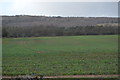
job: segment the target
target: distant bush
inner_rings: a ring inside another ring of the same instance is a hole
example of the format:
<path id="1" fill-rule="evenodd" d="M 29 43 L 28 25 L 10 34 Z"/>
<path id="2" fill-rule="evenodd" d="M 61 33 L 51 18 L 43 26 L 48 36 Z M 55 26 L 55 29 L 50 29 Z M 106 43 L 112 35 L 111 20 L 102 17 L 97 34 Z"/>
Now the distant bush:
<path id="1" fill-rule="evenodd" d="M 111 35 L 118 34 L 118 27 L 114 26 L 83 26 L 67 27 L 57 27 L 53 25 L 47 26 L 40 25 L 40 26 L 21 27 L 22 26 L 18 27 L 14 26 L 13 27 L 5 26 L 2 28 L 2 37 L 33 37 L 48 36 L 66 36 L 81 35 Z"/>

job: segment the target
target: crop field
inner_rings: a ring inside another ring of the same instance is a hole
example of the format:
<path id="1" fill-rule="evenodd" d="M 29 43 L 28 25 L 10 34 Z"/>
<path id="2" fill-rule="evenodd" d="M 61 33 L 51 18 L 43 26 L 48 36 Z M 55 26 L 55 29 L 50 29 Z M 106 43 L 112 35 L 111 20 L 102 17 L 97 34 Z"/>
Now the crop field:
<path id="1" fill-rule="evenodd" d="M 118 78 L 79 78 L 81 79 L 77 78 L 58 78 L 52 79 L 46 78 L 48 79 L 37 79 L 40 80 L 118 80 Z M 1 79 L 4 80 L 17 80 L 15 79 Z M 34 78 L 33 80 L 35 80 Z M 27 79 L 26 78 L 26 80 L 27 80 Z"/>
<path id="2" fill-rule="evenodd" d="M 109 74 L 117 74 L 118 69 L 117 71 L 118 62 L 117 57 L 118 59 L 118 36 L 116 35 L 99 35 L 95 36 L 73 36 L 53 37 L 41 37 L 21 38 L 3 38 L 2 44 L 3 56 L 3 61 L 2 65 L 3 69 L 3 75 L 7 75 L 11 76 L 16 75 L 24 75 L 28 74 L 33 75 L 35 74 L 40 75 L 52 76 L 59 75 L 75 75 L 94 74 L 104 74 L 102 75 Z"/>

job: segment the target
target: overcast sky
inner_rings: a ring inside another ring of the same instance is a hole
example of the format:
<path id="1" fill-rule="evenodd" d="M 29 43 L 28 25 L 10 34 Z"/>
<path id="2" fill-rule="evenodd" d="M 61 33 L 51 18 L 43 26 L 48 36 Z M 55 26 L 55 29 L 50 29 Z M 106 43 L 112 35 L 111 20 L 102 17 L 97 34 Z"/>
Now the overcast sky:
<path id="1" fill-rule="evenodd" d="M 91 2 L 88 2 L 88 0 L 74 0 L 74 2 L 71 0 L 62 0 L 60 1 L 58 0 L 58 2 L 54 0 L 49 0 L 49 3 L 47 0 L 43 0 L 45 1 L 43 3 L 42 0 L 1 0 L 0 3 L 0 9 L 1 7 L 0 15 L 37 15 L 54 16 L 72 16 L 93 17 L 117 17 L 118 15 L 118 5 L 117 1 L 119 0 L 99 0 L 99 3 L 98 0 L 91 0 Z M 76 1 L 78 2 L 75 2 Z"/>

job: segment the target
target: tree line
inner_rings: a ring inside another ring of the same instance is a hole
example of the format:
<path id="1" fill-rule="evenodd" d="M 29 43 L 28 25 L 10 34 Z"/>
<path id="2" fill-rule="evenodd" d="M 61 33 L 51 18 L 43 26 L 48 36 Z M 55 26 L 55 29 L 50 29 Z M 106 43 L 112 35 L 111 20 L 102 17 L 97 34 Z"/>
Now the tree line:
<path id="1" fill-rule="evenodd" d="M 83 26 L 67 27 L 57 27 L 53 25 L 49 26 L 51 25 L 47 26 L 40 25 L 38 26 L 28 26 L 24 27 L 12 26 L 14 27 L 8 26 L 3 26 L 2 31 L 2 37 L 34 37 L 49 36 L 70 36 L 85 35 L 111 35 L 118 34 L 118 27 L 114 26 Z"/>

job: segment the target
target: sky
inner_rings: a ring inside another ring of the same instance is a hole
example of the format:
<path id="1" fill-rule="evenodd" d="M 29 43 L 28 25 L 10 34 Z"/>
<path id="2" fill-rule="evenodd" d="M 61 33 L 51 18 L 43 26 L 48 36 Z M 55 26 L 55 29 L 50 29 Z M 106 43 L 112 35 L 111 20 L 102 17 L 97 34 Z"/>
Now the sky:
<path id="1" fill-rule="evenodd" d="M 0 0 L 0 15 L 32 15 L 49 16 L 68 16 L 85 17 L 117 17 L 118 15 L 118 0 L 90 0 L 92 1 L 86 0 L 56 0 L 58 1 L 54 0 Z"/>

